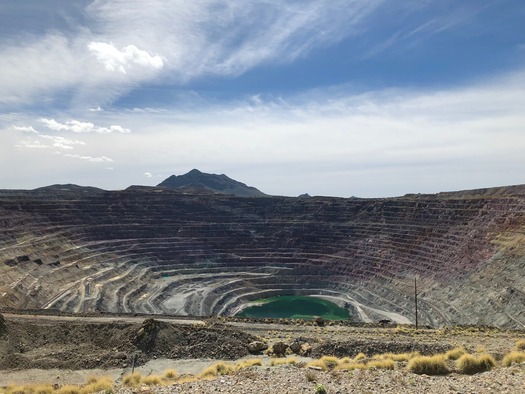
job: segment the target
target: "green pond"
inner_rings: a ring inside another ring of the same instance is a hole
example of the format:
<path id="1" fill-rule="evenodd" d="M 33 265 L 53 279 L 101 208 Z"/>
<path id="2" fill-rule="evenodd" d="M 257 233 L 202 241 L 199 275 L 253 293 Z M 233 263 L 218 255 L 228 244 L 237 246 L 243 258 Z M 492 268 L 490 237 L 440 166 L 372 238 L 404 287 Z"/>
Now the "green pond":
<path id="1" fill-rule="evenodd" d="M 307 296 L 277 296 L 269 298 L 253 301 L 258 304 L 251 306 L 241 311 L 237 316 L 259 318 L 283 318 L 312 319 L 318 316 L 322 317 L 326 320 L 348 320 L 350 315 L 348 310 L 340 307 L 334 303 L 324 299 Z"/>

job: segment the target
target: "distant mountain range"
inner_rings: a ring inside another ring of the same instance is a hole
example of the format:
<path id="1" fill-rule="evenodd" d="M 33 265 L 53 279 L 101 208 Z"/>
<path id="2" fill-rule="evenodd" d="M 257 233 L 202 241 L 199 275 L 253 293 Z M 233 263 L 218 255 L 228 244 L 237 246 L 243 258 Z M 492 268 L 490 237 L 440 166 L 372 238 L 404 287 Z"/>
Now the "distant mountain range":
<path id="1" fill-rule="evenodd" d="M 196 169 L 194 169 L 183 175 L 172 175 L 156 186 L 166 188 L 208 192 L 239 196 L 242 197 L 263 197 L 267 195 L 256 188 L 234 180 L 223 174 L 219 175 L 215 174 L 204 173 Z"/>

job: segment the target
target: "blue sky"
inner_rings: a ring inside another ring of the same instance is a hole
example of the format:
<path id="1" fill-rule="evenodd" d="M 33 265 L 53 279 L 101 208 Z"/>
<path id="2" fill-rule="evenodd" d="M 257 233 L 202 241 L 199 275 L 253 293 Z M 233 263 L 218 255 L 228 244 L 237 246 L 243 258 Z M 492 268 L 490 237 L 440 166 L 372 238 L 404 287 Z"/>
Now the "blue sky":
<path id="1" fill-rule="evenodd" d="M 171 174 L 183 174 L 193 168 L 212 173 L 222 173 L 272 194 L 295 196 L 307 192 L 313 195 L 380 197 L 525 183 L 525 3 L 520 0 L 476 1 L 300 0 L 159 1 L 123 0 L 105 1 L 27 0 L 0 0 L 0 188 L 33 188 L 56 183 L 74 183 L 118 190 L 132 184 L 155 185 Z"/>

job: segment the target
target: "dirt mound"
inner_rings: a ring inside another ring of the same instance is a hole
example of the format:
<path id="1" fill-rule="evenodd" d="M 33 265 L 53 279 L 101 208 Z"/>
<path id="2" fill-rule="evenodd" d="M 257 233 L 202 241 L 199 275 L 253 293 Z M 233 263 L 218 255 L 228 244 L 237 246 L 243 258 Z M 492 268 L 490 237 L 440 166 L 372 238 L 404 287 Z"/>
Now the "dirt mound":
<path id="1" fill-rule="evenodd" d="M 314 359 L 327 355 L 342 357 L 355 357 L 358 353 L 363 353 L 370 357 L 375 354 L 394 353 L 401 353 L 417 351 L 425 355 L 443 353 L 451 349 L 453 346 L 446 343 L 429 343 L 410 341 L 403 342 L 401 341 L 383 341 L 361 340 L 354 340 L 343 342 L 328 342 L 317 345 L 313 347 L 311 355 Z"/>
<path id="2" fill-rule="evenodd" d="M 235 359 L 248 355 L 248 344 L 256 339 L 250 335 L 219 325 L 212 327 L 173 324 L 147 319 L 142 324 L 122 323 L 117 322 L 107 323 L 89 323 L 63 322 L 50 324 L 10 322 L 5 323 L 6 333 L 0 340 L 0 369 L 57 368 L 80 369 L 122 367 L 129 366 L 133 356 L 137 355 L 138 366 L 155 357 L 182 358 L 212 358 Z"/>

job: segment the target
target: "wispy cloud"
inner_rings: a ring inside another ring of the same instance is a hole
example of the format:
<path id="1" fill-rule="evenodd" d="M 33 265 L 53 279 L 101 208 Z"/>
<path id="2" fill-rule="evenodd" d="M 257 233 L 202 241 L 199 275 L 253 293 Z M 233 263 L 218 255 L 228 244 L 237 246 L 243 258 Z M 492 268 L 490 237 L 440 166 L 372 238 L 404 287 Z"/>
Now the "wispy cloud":
<path id="1" fill-rule="evenodd" d="M 46 149 L 50 147 L 49 145 L 42 144 L 41 141 L 34 139 L 27 139 L 25 140 L 19 141 L 18 143 L 14 145 L 15 147 L 19 148 L 40 149 Z"/>
<path id="2" fill-rule="evenodd" d="M 179 84 L 207 75 L 237 75 L 268 61 L 280 63 L 289 62 L 324 44 L 338 41 L 347 35 L 358 34 L 364 21 L 384 0 L 370 0 L 366 2 L 355 0 L 312 0 L 277 2 L 263 0 L 248 2 L 238 0 L 226 2 L 217 0 L 179 1 L 102 0 L 91 3 L 84 11 L 86 19 L 82 28 L 77 30 L 53 30 L 42 36 L 26 36 L 18 42 L 0 40 L 0 88 L 2 92 L 0 104 L 16 106 L 35 103 L 52 105 L 65 91 L 72 99 L 69 104 L 95 108 L 106 105 L 142 83 L 158 80 Z"/>
<path id="3" fill-rule="evenodd" d="M 116 132 L 117 133 L 129 133 L 132 131 L 119 125 L 112 125 L 108 127 L 102 127 L 96 126 L 90 122 L 84 122 L 76 120 L 69 120 L 64 123 L 58 122 L 54 119 L 41 118 L 40 121 L 44 126 L 51 130 L 58 131 L 68 131 L 78 133 L 103 133 L 103 134 Z"/>
<path id="4" fill-rule="evenodd" d="M 63 154 L 63 156 L 70 158 L 78 159 L 96 163 L 104 163 L 113 162 L 113 159 L 109 158 L 105 156 L 96 157 L 79 155 L 80 154 Z"/>

